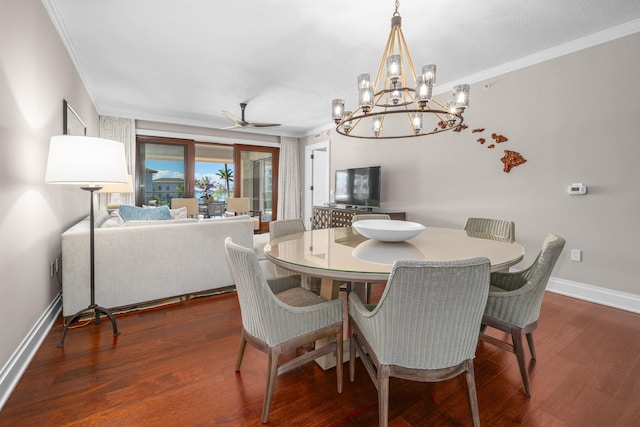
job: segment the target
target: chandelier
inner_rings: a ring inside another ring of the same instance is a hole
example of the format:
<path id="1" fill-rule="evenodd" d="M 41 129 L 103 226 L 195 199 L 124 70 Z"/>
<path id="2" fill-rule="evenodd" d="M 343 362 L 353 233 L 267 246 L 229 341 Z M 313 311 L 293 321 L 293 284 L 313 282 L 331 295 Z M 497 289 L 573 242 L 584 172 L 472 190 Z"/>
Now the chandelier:
<path id="1" fill-rule="evenodd" d="M 433 89 L 436 79 L 436 64 L 423 65 L 421 74 L 417 75 L 401 28 L 401 17 L 398 11 L 399 1 L 395 1 L 395 13 L 391 19 L 391 29 L 378 71 L 373 85 L 368 73 L 360 74 L 357 79 L 358 97 L 359 107 L 354 111 L 346 111 L 344 99 L 333 99 L 332 104 L 332 116 L 338 133 L 350 137 L 383 139 L 413 137 L 434 134 L 458 128 L 463 122 L 463 113 L 469 104 L 469 85 L 461 84 L 453 87 L 452 98 L 444 105 L 432 97 Z M 400 116 L 398 120 L 390 120 L 385 125 L 385 119 L 392 115 Z"/>

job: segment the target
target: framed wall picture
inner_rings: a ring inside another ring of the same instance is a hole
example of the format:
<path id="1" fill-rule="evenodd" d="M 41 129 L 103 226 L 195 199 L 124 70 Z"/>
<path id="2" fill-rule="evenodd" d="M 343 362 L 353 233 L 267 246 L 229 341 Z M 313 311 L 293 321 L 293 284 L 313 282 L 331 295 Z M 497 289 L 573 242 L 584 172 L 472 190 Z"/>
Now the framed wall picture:
<path id="1" fill-rule="evenodd" d="M 63 134 L 65 135 L 86 136 L 86 125 L 79 116 L 69 104 L 66 100 L 63 100 Z"/>

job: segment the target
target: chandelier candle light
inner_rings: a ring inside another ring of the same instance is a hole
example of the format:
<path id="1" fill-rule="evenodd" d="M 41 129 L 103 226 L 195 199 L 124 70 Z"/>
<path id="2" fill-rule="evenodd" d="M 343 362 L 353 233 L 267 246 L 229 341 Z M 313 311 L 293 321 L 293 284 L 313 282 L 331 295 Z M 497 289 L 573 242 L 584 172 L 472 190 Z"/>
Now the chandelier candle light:
<path id="1" fill-rule="evenodd" d="M 452 98 L 444 105 L 432 97 L 433 89 L 436 79 L 436 64 L 423 65 L 421 74 L 417 75 L 401 28 L 401 18 L 398 11 L 399 1 L 396 1 L 394 14 L 391 19 L 391 29 L 374 84 L 372 84 L 369 73 L 360 74 L 357 79 L 359 107 L 354 111 L 345 111 L 344 99 L 333 99 L 332 104 L 332 117 L 336 125 L 336 132 L 349 137 L 382 139 L 411 137 L 435 134 L 457 128 L 463 123 L 463 113 L 469 104 L 469 84 L 454 85 Z M 385 118 L 393 114 L 405 116 L 406 120 L 397 120 L 385 128 Z"/>

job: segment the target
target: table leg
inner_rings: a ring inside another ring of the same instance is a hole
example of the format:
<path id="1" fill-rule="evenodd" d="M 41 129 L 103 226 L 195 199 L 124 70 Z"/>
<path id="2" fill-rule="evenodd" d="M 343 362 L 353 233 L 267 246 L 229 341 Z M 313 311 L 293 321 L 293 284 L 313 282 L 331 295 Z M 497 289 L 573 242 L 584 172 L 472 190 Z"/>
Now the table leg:
<path id="1" fill-rule="evenodd" d="M 337 299 L 339 296 L 339 287 L 342 282 L 326 278 L 322 278 L 321 283 L 320 295 L 327 300 Z M 345 300 L 345 311 L 343 335 L 344 342 L 343 347 L 343 361 L 345 362 L 349 360 L 349 336 L 347 303 Z M 314 360 L 324 370 L 326 370 L 336 366 L 336 358 L 333 354 L 329 354 Z M 316 342 L 316 347 L 326 344 L 327 339 L 322 339 L 317 341 Z"/>
<path id="2" fill-rule="evenodd" d="M 322 278 L 321 283 L 320 296 L 327 300 L 333 300 L 338 298 L 339 294 L 339 290 L 340 282 L 332 279 L 326 278 Z"/>

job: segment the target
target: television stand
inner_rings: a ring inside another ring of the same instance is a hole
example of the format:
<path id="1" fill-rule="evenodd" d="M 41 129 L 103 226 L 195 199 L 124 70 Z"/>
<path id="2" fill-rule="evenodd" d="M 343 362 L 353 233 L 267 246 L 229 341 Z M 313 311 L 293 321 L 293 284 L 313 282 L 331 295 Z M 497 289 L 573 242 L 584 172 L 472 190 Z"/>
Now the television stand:
<path id="1" fill-rule="evenodd" d="M 312 229 L 334 228 L 341 227 L 351 227 L 353 215 L 364 212 L 380 213 L 389 215 L 392 220 L 406 220 L 406 213 L 403 212 L 375 209 L 368 207 L 353 207 L 355 206 L 336 207 L 314 206 L 312 217 Z"/>

